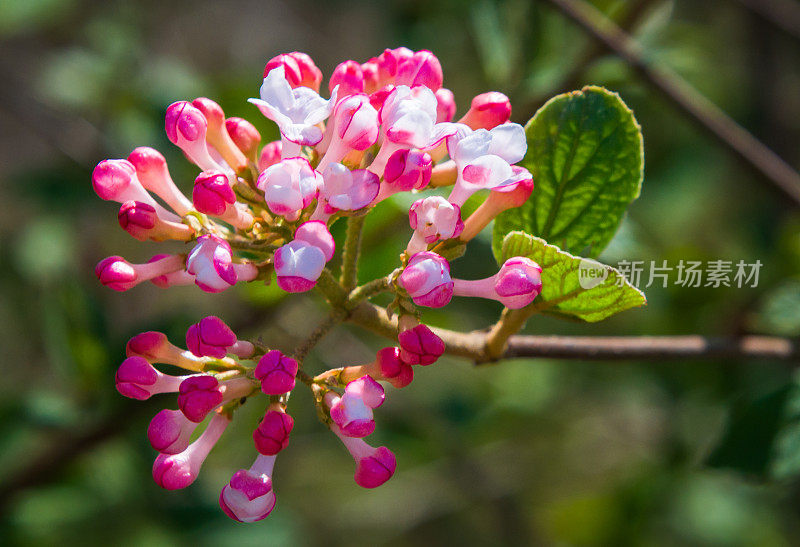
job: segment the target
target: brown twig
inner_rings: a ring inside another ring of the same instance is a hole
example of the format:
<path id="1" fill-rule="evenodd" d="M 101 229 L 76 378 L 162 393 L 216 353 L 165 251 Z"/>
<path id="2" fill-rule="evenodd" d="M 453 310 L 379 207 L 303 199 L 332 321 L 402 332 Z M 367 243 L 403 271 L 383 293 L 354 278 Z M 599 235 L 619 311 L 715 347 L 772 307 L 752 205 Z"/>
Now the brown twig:
<path id="1" fill-rule="evenodd" d="M 585 31 L 626 62 L 671 103 L 690 117 L 705 131 L 736 153 L 741 160 L 779 188 L 800 205 L 800 174 L 791 166 L 678 75 L 670 70 L 657 66 L 646 60 L 638 44 L 624 31 L 595 8 L 582 0 L 546 0 L 553 6 L 576 23 Z"/>

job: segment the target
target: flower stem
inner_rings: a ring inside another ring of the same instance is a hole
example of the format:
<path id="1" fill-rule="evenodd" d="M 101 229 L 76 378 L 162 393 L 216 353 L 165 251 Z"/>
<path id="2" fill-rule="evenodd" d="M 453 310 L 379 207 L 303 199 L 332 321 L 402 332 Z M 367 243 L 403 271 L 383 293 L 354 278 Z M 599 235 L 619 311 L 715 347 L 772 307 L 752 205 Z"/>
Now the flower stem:
<path id="1" fill-rule="evenodd" d="M 360 251 L 362 232 L 365 220 L 365 215 L 348 218 L 345 242 L 342 257 L 342 266 L 340 280 L 342 286 L 348 291 L 353 290 L 357 284 L 357 274 L 358 262 Z"/>

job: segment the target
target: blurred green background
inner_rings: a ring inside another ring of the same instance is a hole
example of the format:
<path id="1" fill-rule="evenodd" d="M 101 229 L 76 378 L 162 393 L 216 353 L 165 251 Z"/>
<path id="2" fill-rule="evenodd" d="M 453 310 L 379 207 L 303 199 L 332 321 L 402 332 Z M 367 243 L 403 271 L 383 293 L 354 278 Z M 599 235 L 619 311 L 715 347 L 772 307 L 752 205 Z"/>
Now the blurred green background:
<path id="1" fill-rule="evenodd" d="M 373 492 L 352 483 L 353 462 L 336 439 L 316 421 L 310 397 L 302 390 L 290 401 L 296 424 L 290 446 L 278 459 L 274 481 L 279 503 L 270 518 L 253 526 L 233 523 L 217 507 L 218 492 L 234 470 L 248 466 L 254 455 L 250 433 L 263 409 L 247 404 L 208 460 L 198 481 L 184 492 L 163 492 L 151 481 L 147 421 L 170 397 L 139 403 L 121 398 L 112 381 L 129 336 L 144 330 L 162 330 L 179 343 L 188 325 L 212 312 L 247 336 L 259 335 L 287 350 L 325 316 L 325 308 L 315 295 L 290 298 L 256 284 L 213 296 L 190 286 L 163 291 L 147 284 L 122 295 L 99 286 L 91 270 L 100 258 L 116 253 L 138 263 L 171 245 L 136 242 L 116 225 L 117 205 L 100 201 L 92 192 L 89 173 L 100 159 L 126 156 L 135 145 L 152 145 L 166 154 L 175 180 L 189 189 L 195 172 L 164 136 L 163 113 L 170 102 L 204 95 L 216 99 L 229 115 L 247 116 L 268 136 L 275 132 L 245 99 L 257 95 L 264 62 L 277 53 L 298 50 L 311 54 L 326 75 L 343 59 L 365 60 L 388 47 L 427 48 L 438 54 L 462 114 L 475 94 L 496 88 L 513 98 L 513 120 L 523 124 L 550 95 L 592 82 L 619 92 L 643 126 L 646 162 L 644 188 L 603 260 L 760 260 L 764 265 L 757 289 L 648 288 L 649 305 L 591 326 L 534 317 L 527 332 L 589 334 L 800 334 L 800 218 L 797 207 L 696 128 L 617 58 L 604 54 L 581 31 L 544 3 L 517 0 L 371 1 L 248 0 L 155 2 L 56 0 L 1 0 L 0 5 L 0 339 L 0 544 L 9 545 L 674 545 L 800 545 L 800 397 L 791 368 L 774 362 L 591 363 L 526 359 L 481 367 L 450 358 L 420 371 L 409 389 L 390 391 L 374 437 L 398 454 L 395 478 Z M 639 39 L 646 58 L 678 73 L 795 166 L 800 162 L 800 40 L 786 18 L 782 29 L 754 13 L 745 0 L 601 0 L 594 4 Z M 386 273 L 410 234 L 400 201 L 383 206 L 368 219 L 362 281 Z M 341 328 L 324 340 L 306 364 L 310 370 L 367 362 L 384 341 L 352 328 Z M 425 314 L 431 324 L 464 330 L 489 326 L 500 310 L 497 304 L 459 298 L 444 310 Z M 495 273 L 488 239 L 480 239 L 454 267 L 456 276 L 474 278 Z M 796 10 L 796 0 L 776 1 Z"/>

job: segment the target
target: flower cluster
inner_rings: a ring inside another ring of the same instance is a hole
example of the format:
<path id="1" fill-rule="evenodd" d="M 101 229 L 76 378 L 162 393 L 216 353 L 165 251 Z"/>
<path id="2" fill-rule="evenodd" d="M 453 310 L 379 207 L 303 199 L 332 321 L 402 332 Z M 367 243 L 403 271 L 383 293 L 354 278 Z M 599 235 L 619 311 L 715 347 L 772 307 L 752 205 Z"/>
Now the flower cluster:
<path id="1" fill-rule="evenodd" d="M 131 339 L 116 378 L 117 390 L 128 398 L 145 399 L 160 393 L 177 393 L 177 409 L 161 410 L 147 429 L 151 444 L 159 453 L 152 468 L 155 481 L 166 489 L 184 488 L 194 481 L 204 460 L 241 405 L 262 393 L 268 396 L 265 415 L 252 435 L 258 455 L 250 468 L 236 471 L 220 493 L 220 506 L 232 518 L 246 523 L 265 518 L 275 505 L 272 477 L 276 456 L 287 446 L 294 419 L 287 413 L 288 396 L 299 379 L 313 391 L 321 418 L 356 460 L 355 483 L 368 489 L 381 485 L 394 474 L 397 459 L 387 447 L 373 447 L 363 439 L 375 430 L 374 411 L 385 401 L 384 383 L 400 389 L 413 381 L 414 367 L 432 365 L 445 351 L 445 344 L 433 330 L 419 321 L 419 307 L 443 307 L 455 296 L 490 298 L 513 310 L 528 306 L 541 291 L 540 266 L 525 257 L 509 258 L 494 276 L 480 280 L 452 279 L 448 257 L 454 249 L 471 240 L 502 211 L 525 203 L 533 189 L 532 175 L 518 164 L 528 148 L 522 127 L 509 121 L 512 107 L 503 93 L 491 92 L 476 96 L 466 114 L 456 121 L 454 94 L 444 87 L 441 65 L 433 53 L 400 47 L 361 63 L 350 60 L 337 65 L 328 82 L 329 98 L 320 95 L 323 75 L 308 55 L 296 52 L 275 56 L 266 65 L 258 98 L 249 101 L 278 126 L 281 140 L 263 144 L 256 128 L 243 118 L 226 118 L 220 105 L 207 98 L 175 102 L 167 108 L 165 128 L 168 137 L 199 170 L 189 199 L 173 181 L 163 155 L 149 147 L 136 148 L 127 158 L 100 161 L 92 175 L 93 188 L 102 199 L 120 202 L 119 225 L 138 240 L 174 240 L 190 244 L 186 254 L 159 254 L 140 264 L 112 255 L 96 265 L 96 276 L 108 288 L 124 292 L 147 280 L 162 288 L 194 284 L 206 292 L 221 292 L 238 283 L 262 280 L 293 294 L 331 283 L 344 294 L 346 311 L 377 292 L 393 292 L 398 310 L 396 346 L 382 348 L 370 364 L 350 364 L 312 376 L 303 370 L 304 349 L 290 354 L 241 339 L 217 317 L 207 317 L 187 329 L 185 350 L 173 345 L 162 333 L 146 332 Z M 354 227 L 374 206 L 395 194 L 452 186 L 448 194 L 421 195 L 409 208 L 410 238 L 398 268 L 381 280 L 356 288 L 333 278 L 327 266 L 337 251 L 329 226 L 345 217 Z M 484 189 L 488 195 L 471 215 L 462 219 L 462 208 L 469 197 Z M 191 373 L 177 377 L 158 370 L 153 364 L 177 366 Z M 207 423 L 200 435 L 194 433 L 200 423 Z"/>

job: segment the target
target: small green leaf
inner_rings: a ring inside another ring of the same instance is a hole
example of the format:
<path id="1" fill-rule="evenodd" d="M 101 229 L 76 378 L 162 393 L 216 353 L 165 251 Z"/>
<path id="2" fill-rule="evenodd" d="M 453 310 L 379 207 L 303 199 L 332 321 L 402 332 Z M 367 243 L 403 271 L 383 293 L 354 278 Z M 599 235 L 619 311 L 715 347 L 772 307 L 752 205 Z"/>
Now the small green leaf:
<path id="1" fill-rule="evenodd" d="M 502 260 L 517 256 L 525 256 L 538 263 L 542 268 L 542 292 L 532 304 L 538 312 L 576 318 L 589 322 L 596 322 L 627 309 L 645 305 L 646 301 L 644 294 L 628 282 L 620 272 L 613 268 L 592 260 L 579 258 L 565 252 L 541 239 L 519 231 L 508 233 L 502 245 Z"/>
<path id="2" fill-rule="evenodd" d="M 629 204 L 639 196 L 643 174 L 643 145 L 641 131 L 632 112 L 617 94 L 600 87 L 589 86 L 581 90 L 559 95 L 547 102 L 526 125 L 528 151 L 521 164 L 534 174 L 535 188 L 530 199 L 521 207 L 503 212 L 495 221 L 493 244 L 494 256 L 499 256 L 505 234 L 513 230 L 523 230 L 560 245 L 566 250 L 579 253 L 588 247 L 590 256 L 597 256 L 612 239 Z"/>

